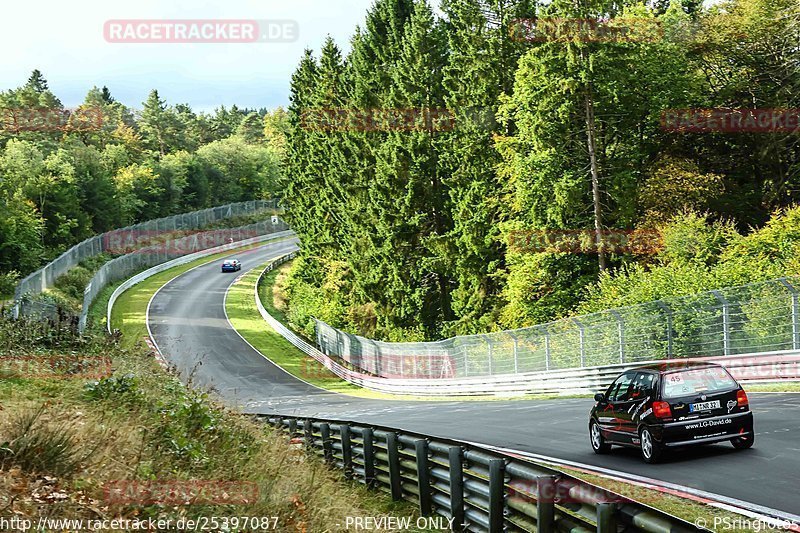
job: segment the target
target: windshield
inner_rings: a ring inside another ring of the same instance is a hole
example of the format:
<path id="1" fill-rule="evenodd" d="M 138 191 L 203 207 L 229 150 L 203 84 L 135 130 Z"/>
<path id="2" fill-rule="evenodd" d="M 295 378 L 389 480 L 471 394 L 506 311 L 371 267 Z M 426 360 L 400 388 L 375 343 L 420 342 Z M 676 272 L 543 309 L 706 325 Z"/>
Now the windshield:
<path id="1" fill-rule="evenodd" d="M 707 368 L 670 373 L 665 375 L 663 379 L 664 387 L 663 398 L 668 399 L 697 394 L 706 394 L 720 392 L 739 387 L 736 382 L 725 369 L 718 367 Z"/>

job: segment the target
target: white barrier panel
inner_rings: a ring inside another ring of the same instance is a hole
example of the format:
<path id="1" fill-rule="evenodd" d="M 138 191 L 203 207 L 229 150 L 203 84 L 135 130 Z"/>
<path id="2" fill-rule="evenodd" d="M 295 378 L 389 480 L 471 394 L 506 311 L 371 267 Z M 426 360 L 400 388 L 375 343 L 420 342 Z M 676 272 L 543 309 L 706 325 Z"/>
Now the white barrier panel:
<path id="1" fill-rule="evenodd" d="M 368 389 L 386 393 L 422 396 L 451 396 L 486 395 L 511 396 L 540 393 L 557 394 L 587 394 L 605 391 L 614 379 L 623 372 L 650 364 L 661 364 L 671 361 L 713 362 L 725 366 L 741 383 L 767 383 L 800 380 L 800 351 L 793 350 L 747 355 L 649 361 L 593 367 L 467 378 L 411 379 L 384 378 L 356 371 L 346 367 L 300 337 L 268 313 L 259 296 L 258 287 L 264 274 L 275 266 L 295 256 L 293 252 L 275 260 L 266 267 L 259 278 L 254 295 L 258 310 L 267 324 L 293 345 L 314 359 L 337 376 L 351 383 Z"/>

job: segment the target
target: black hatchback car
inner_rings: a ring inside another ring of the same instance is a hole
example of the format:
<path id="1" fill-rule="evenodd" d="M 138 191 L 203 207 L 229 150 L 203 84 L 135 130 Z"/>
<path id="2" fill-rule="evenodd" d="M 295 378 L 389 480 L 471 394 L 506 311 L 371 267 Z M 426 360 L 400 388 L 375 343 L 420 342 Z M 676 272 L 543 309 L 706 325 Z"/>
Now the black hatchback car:
<path id="1" fill-rule="evenodd" d="M 613 445 L 639 447 L 643 458 L 648 463 L 657 463 L 666 448 L 713 443 L 728 440 L 738 449 L 750 448 L 754 442 L 754 427 L 747 394 L 725 368 L 711 363 L 670 362 L 652 365 L 624 372 L 612 384 L 606 392 L 595 395 L 596 404 L 591 412 L 589 424 L 590 441 L 594 452 L 600 454 L 608 453 Z"/>

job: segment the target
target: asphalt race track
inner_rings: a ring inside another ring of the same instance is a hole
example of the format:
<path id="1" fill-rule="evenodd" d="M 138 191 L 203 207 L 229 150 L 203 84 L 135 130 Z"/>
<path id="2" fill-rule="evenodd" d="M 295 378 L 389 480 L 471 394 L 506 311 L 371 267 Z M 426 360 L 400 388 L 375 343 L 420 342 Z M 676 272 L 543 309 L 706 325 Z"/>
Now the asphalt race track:
<path id="1" fill-rule="evenodd" d="M 250 347 L 228 324 L 224 311 L 224 299 L 227 288 L 238 276 L 296 247 L 293 241 L 283 241 L 237 254 L 243 265 L 241 273 L 221 274 L 219 261 L 192 270 L 166 284 L 155 296 L 150 305 L 149 324 L 155 341 L 165 357 L 179 368 L 191 385 L 214 390 L 228 402 L 242 406 L 246 412 L 310 415 L 374 423 L 438 436 L 484 443 L 622 471 L 694 488 L 800 515 L 800 394 L 750 394 L 757 430 L 756 444 L 752 450 L 735 451 L 729 443 L 712 445 L 671 454 L 662 464 L 645 465 L 636 450 L 616 448 L 609 456 L 595 456 L 590 447 L 587 427 L 589 411 L 593 403 L 590 399 L 470 402 L 422 402 L 367 400 L 326 392 L 293 378 Z"/>

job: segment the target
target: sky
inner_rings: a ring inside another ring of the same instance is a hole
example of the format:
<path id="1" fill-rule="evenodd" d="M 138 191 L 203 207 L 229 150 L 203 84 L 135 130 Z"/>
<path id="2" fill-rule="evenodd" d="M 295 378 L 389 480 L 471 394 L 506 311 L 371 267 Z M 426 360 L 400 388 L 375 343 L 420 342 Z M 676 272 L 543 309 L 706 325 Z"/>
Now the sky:
<path id="1" fill-rule="evenodd" d="M 290 77 L 306 47 L 318 52 L 328 34 L 346 51 L 357 25 L 362 25 L 373 0 L 131 0 L 123 2 L 113 0 L 57 1 L 28 0 L 11 2 L 3 6 L 3 30 L 0 34 L 0 47 L 4 52 L 0 68 L 0 91 L 24 85 L 33 68 L 42 71 L 51 89 L 67 108 L 80 105 L 91 86 L 107 86 L 116 99 L 133 108 L 140 108 L 152 88 L 170 104 L 187 103 L 197 111 L 210 111 L 220 105 L 254 108 L 287 106 Z M 126 19 L 244 19 L 297 21 L 298 37 L 295 42 L 216 43 L 112 43 L 104 38 L 105 21 Z"/>

